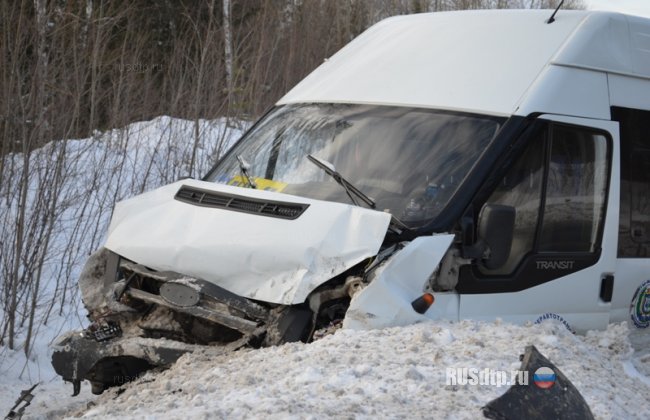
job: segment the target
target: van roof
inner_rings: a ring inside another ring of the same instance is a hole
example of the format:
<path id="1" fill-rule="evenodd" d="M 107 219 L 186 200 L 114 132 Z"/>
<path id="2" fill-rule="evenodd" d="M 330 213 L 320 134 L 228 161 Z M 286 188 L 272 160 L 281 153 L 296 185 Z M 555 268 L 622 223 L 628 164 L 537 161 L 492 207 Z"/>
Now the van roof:
<path id="1" fill-rule="evenodd" d="M 474 11 L 429 13 L 394 17 L 383 20 L 370 28 L 326 61 L 283 97 L 277 104 L 325 102 L 342 103 L 365 103 L 447 109 L 503 115 L 514 114 L 529 88 L 547 66 L 561 66 L 600 71 L 650 79 L 650 19 L 609 12 L 560 10 L 551 25 L 546 23 L 552 12 L 548 10 L 482 10 Z"/>

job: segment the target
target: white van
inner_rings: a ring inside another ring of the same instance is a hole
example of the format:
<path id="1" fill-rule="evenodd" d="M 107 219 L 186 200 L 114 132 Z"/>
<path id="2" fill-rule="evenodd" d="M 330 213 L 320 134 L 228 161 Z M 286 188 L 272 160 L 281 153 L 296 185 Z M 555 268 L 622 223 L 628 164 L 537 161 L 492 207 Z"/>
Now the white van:
<path id="1" fill-rule="evenodd" d="M 183 180 L 117 204 L 104 249 L 90 259 L 79 284 L 93 324 L 84 334 L 62 336 L 52 361 L 60 374 L 71 381 L 92 380 L 95 392 L 115 383 L 116 366 L 132 375 L 140 369 L 173 361 L 184 344 L 261 345 L 300 340 L 307 341 L 342 324 L 344 328 L 378 328 L 434 319 L 502 320 L 519 323 L 556 319 L 577 333 L 625 320 L 638 329 L 650 326 L 650 20 L 613 13 L 560 10 L 549 24 L 550 11 L 512 10 L 437 13 L 394 17 L 374 25 L 310 74 L 256 123 L 203 180 Z M 134 351 L 128 340 L 147 350 Z M 167 338 L 153 345 L 151 338 Z"/>

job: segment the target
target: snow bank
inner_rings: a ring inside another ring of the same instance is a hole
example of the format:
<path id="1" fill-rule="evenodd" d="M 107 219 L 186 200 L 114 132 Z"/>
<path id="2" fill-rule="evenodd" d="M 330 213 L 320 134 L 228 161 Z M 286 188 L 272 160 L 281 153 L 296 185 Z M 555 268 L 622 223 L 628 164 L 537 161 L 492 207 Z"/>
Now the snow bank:
<path id="1" fill-rule="evenodd" d="M 591 332 L 585 336 L 573 335 L 562 326 L 551 322 L 527 326 L 463 321 L 459 323 L 428 323 L 399 328 L 367 331 L 339 330 L 334 334 L 307 345 L 299 343 L 258 350 L 246 350 L 224 355 L 216 349 L 208 348 L 199 353 L 184 356 L 170 369 L 161 373 L 148 373 L 135 382 L 107 392 L 90 403 L 90 407 L 71 406 L 66 415 L 93 418 L 117 417 L 178 418 L 208 417 L 229 418 L 266 418 L 272 416 L 283 418 L 355 417 L 366 418 L 393 418 L 398 417 L 471 419 L 481 417 L 480 407 L 507 391 L 507 387 L 485 386 L 446 386 L 446 371 L 448 367 L 486 368 L 509 371 L 520 367 L 519 356 L 527 345 L 533 344 L 569 378 L 582 394 L 598 419 L 650 417 L 650 406 L 645 397 L 650 390 L 646 377 L 633 368 L 634 375 L 628 374 L 635 354 L 630 344 L 627 324 L 611 325 L 606 331 Z M 38 397 L 30 413 L 35 416 L 50 416 L 47 404 L 39 402 Z M 59 406 L 55 414 L 63 414 Z"/>

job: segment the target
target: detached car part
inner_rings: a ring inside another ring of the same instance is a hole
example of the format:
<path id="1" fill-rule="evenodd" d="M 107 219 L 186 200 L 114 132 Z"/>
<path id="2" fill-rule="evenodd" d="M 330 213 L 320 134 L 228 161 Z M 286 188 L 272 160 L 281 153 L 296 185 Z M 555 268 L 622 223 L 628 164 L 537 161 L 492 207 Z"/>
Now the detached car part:
<path id="1" fill-rule="evenodd" d="M 527 346 L 526 351 L 522 358 L 522 364 L 520 370 L 528 372 L 529 381 L 528 385 L 517 384 L 510 387 L 505 394 L 487 404 L 483 409 L 485 417 L 496 420 L 537 419 L 593 420 L 593 415 L 588 405 L 580 393 L 563 373 L 552 363 L 537 350 L 535 346 Z M 539 387 L 533 383 L 535 372 L 541 368 L 550 368 L 555 374 L 553 385 L 547 388 Z"/>

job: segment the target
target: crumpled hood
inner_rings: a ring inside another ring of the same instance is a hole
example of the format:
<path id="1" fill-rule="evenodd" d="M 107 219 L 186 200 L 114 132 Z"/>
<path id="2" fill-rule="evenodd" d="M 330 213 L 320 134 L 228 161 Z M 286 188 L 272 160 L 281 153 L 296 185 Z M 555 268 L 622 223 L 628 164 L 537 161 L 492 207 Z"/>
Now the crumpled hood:
<path id="1" fill-rule="evenodd" d="M 172 271 L 209 281 L 244 297 L 280 304 L 295 304 L 303 302 L 311 291 L 328 280 L 367 258 L 377 254 L 390 222 L 390 214 L 346 204 L 316 200 L 268 191 L 242 188 L 188 179 L 171 184 L 118 203 L 115 208 L 105 247 L 126 258 L 159 271 Z M 182 186 L 262 200 L 309 205 L 302 214 L 293 220 L 282 218 L 193 204 L 175 199 L 175 195 Z"/>

